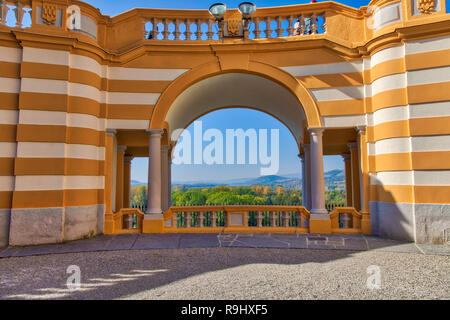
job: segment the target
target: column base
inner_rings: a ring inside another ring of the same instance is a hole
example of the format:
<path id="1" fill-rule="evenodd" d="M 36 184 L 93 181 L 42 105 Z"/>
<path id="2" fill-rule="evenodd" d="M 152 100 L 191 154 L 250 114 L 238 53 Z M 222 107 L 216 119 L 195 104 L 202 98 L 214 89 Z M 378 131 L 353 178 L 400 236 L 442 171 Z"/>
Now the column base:
<path id="1" fill-rule="evenodd" d="M 369 214 L 365 212 L 361 212 L 362 216 L 361 223 L 361 228 L 362 234 L 370 235 L 372 234 L 371 229 L 371 225 L 370 214 Z"/>
<path id="2" fill-rule="evenodd" d="M 322 210 L 316 210 L 316 213 L 311 213 L 310 215 L 309 228 L 309 233 L 324 234 L 331 234 L 331 222 L 330 217 L 327 211 L 324 214 Z M 321 211 L 318 214 L 317 211 Z"/>
<path id="3" fill-rule="evenodd" d="M 161 219 L 144 219 L 143 221 L 142 232 L 145 233 L 162 233 L 163 231 L 163 227 L 164 223 L 163 219 L 159 218 Z"/>

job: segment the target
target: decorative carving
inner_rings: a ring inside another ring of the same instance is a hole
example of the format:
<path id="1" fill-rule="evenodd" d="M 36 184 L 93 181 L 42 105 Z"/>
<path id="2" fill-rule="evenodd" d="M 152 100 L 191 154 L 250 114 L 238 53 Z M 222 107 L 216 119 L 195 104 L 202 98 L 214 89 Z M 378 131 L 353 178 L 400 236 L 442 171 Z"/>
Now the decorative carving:
<path id="1" fill-rule="evenodd" d="M 240 31 L 240 25 L 242 21 L 242 17 L 241 14 L 237 13 L 228 17 L 227 22 L 227 26 L 228 32 L 231 36 L 235 36 L 239 35 Z"/>
<path id="2" fill-rule="evenodd" d="M 56 23 L 57 17 L 57 6 L 53 4 L 43 3 L 42 10 L 42 18 L 43 22 L 49 25 L 53 25 Z"/>
<path id="3" fill-rule="evenodd" d="M 429 14 L 433 12 L 435 8 L 436 4 L 434 0 L 418 0 L 418 9 L 420 13 L 425 14 Z"/>

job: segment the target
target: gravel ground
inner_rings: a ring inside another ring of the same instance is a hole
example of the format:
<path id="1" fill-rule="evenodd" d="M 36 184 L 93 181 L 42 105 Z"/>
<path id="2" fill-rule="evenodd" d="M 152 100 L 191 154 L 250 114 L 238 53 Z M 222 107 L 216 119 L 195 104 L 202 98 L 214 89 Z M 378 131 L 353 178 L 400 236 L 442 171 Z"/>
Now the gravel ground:
<path id="1" fill-rule="evenodd" d="M 273 249 L 228 248 L 196 249 L 134 250 L 64 254 L 0 259 L 0 299 L 7 299 L 450 299 L 450 257 L 413 254 L 375 251 L 357 252 L 341 250 Z M 79 265 L 81 272 L 81 289 L 72 291 L 67 288 L 66 281 L 69 276 L 66 272 L 69 265 Z M 372 264 L 381 268 L 381 289 L 367 289 L 366 282 L 368 277 L 367 268 Z"/>

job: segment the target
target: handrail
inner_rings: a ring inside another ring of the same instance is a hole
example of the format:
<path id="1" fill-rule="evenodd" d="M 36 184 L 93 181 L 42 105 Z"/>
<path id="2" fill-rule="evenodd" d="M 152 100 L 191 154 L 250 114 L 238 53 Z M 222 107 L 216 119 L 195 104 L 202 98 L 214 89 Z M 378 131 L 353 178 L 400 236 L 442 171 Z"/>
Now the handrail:
<path id="1" fill-rule="evenodd" d="M 277 206 L 255 205 L 229 205 L 221 206 L 177 206 L 171 207 L 163 214 L 164 226 L 165 232 L 230 232 L 234 231 L 247 232 L 278 232 L 305 233 L 309 231 L 309 219 L 310 213 L 305 207 L 299 206 Z"/>
<path id="2" fill-rule="evenodd" d="M 355 208 L 351 207 L 335 207 L 333 211 L 330 215 L 332 233 L 362 233 L 361 224 L 362 214 L 358 212 Z M 342 223 L 340 225 L 340 219 Z"/>

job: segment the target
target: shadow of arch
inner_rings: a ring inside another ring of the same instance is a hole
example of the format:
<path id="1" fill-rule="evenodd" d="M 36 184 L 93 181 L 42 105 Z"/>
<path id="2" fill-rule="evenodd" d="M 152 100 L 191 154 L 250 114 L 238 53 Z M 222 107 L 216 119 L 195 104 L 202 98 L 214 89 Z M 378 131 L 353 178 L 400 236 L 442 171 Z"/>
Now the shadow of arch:
<path id="1" fill-rule="evenodd" d="M 150 129 L 158 129 L 162 128 L 167 114 L 177 97 L 190 87 L 202 80 L 222 74 L 231 73 L 238 73 L 251 74 L 268 79 L 280 85 L 292 93 L 302 107 L 306 117 L 308 127 L 318 127 L 322 126 L 320 114 L 316 102 L 307 89 L 294 77 L 288 73 L 280 69 L 270 65 L 253 61 L 249 61 L 245 67 L 240 64 L 232 65 L 228 68 L 224 69 L 219 61 L 205 64 L 191 70 L 185 73 L 179 77 L 169 85 L 158 100 L 155 106 L 150 123 Z"/>

